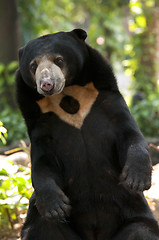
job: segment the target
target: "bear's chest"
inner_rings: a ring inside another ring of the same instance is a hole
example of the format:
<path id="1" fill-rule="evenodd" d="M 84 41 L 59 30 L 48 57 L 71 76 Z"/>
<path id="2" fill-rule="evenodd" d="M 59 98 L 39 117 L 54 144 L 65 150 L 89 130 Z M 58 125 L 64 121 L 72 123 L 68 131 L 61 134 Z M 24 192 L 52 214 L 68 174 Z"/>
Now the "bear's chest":
<path id="1" fill-rule="evenodd" d="M 52 112 L 56 114 L 60 119 L 73 126 L 80 129 L 83 124 L 84 120 L 89 113 L 93 104 L 94 104 L 98 95 L 98 91 L 94 87 L 93 83 L 90 83 L 85 86 L 80 86 L 76 85 L 67 87 L 59 94 L 51 96 L 48 96 L 42 99 L 37 102 L 41 109 L 42 113 Z"/>

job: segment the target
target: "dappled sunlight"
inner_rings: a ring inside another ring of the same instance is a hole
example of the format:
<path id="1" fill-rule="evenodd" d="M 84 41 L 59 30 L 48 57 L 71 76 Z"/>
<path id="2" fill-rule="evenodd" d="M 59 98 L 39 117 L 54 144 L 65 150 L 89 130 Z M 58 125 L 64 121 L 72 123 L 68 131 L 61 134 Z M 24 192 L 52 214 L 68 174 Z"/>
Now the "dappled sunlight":
<path id="1" fill-rule="evenodd" d="M 152 185 L 150 189 L 144 192 L 144 194 L 152 211 L 154 214 L 154 215 L 159 222 L 159 164 L 158 164 L 153 167 L 152 178 Z"/>

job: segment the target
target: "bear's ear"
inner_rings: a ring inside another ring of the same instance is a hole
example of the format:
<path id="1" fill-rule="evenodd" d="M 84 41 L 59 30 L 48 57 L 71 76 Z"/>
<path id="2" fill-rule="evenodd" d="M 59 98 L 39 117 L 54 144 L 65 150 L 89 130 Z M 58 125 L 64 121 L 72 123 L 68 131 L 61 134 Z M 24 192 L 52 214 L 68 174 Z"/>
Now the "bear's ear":
<path id="1" fill-rule="evenodd" d="M 73 33 L 80 39 L 84 41 L 87 37 L 87 35 L 86 31 L 85 31 L 82 29 L 75 29 L 71 32 Z"/>
<path id="2" fill-rule="evenodd" d="M 22 48 L 24 47 L 20 48 L 18 53 L 19 61 L 20 61 L 23 54 L 23 52 L 24 48 Z"/>

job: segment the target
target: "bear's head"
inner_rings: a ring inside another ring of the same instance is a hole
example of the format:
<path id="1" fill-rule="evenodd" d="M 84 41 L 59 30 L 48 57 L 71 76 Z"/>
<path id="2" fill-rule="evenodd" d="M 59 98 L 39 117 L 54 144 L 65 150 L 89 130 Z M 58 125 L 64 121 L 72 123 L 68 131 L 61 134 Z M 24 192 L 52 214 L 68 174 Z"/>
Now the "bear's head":
<path id="1" fill-rule="evenodd" d="M 25 83 L 30 87 L 36 89 L 38 93 L 44 96 L 50 95 L 57 94 L 61 92 L 65 86 L 72 84 L 80 73 L 85 63 L 88 56 L 88 51 L 86 45 L 84 41 L 86 39 L 87 35 L 85 31 L 81 29 L 76 29 L 70 32 L 61 32 L 53 34 L 46 35 L 35 39 L 30 41 L 27 45 L 19 50 L 19 70 L 22 77 Z"/>

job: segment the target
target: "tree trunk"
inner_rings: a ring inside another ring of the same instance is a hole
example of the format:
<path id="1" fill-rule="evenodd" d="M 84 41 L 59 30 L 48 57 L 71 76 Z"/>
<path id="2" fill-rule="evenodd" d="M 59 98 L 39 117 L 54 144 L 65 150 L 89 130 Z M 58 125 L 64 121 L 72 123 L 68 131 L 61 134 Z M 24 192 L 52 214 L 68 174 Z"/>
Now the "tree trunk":
<path id="1" fill-rule="evenodd" d="M 150 91 L 154 93 L 157 89 L 157 82 L 159 71 L 158 69 L 159 65 L 158 60 L 159 62 L 159 39 L 158 41 L 159 35 L 159 7 L 155 5 L 154 7 L 150 7 L 146 5 L 144 1 L 142 1 L 143 7 L 143 11 L 146 18 L 147 27 L 146 28 L 144 32 L 139 35 L 138 44 L 138 49 L 141 51 L 142 55 L 141 53 L 138 59 L 139 64 L 139 66 L 135 73 L 136 82 L 138 82 L 138 89 L 136 90 L 143 91 L 146 96 L 149 97 Z M 144 84 L 143 86 L 143 82 L 144 80 Z M 139 80 L 142 79 L 142 81 Z M 139 48 L 140 45 L 140 50 Z"/>
<path id="2" fill-rule="evenodd" d="M 17 54 L 20 43 L 19 39 L 19 31 L 18 16 L 17 9 L 16 0 L 0 0 L 0 64 L 2 64 L 6 65 L 13 61 L 17 60 Z M 14 71 L 10 72 L 8 70 L 6 66 L 5 69 L 1 72 L 0 79 L 1 82 L 0 97 L 1 102 L 0 103 L 2 105 L 0 108 L 5 109 L 8 105 L 13 109 L 17 108 L 16 107 L 14 96 L 15 95 L 13 85 L 13 75 L 12 77 L 10 76 L 14 74 Z"/>
<path id="3" fill-rule="evenodd" d="M 155 32 L 154 30 L 155 40 L 155 58 L 156 58 L 155 62 L 156 78 L 159 79 L 159 2 L 156 2 L 156 4 L 154 10 L 154 24 Z"/>
<path id="4" fill-rule="evenodd" d="M 0 36 L 0 62 L 6 64 L 14 60 L 17 60 L 17 52 L 19 45 L 20 41 L 19 40 L 19 35 L 18 16 L 17 11 L 16 0 L 0 0 Z"/>

